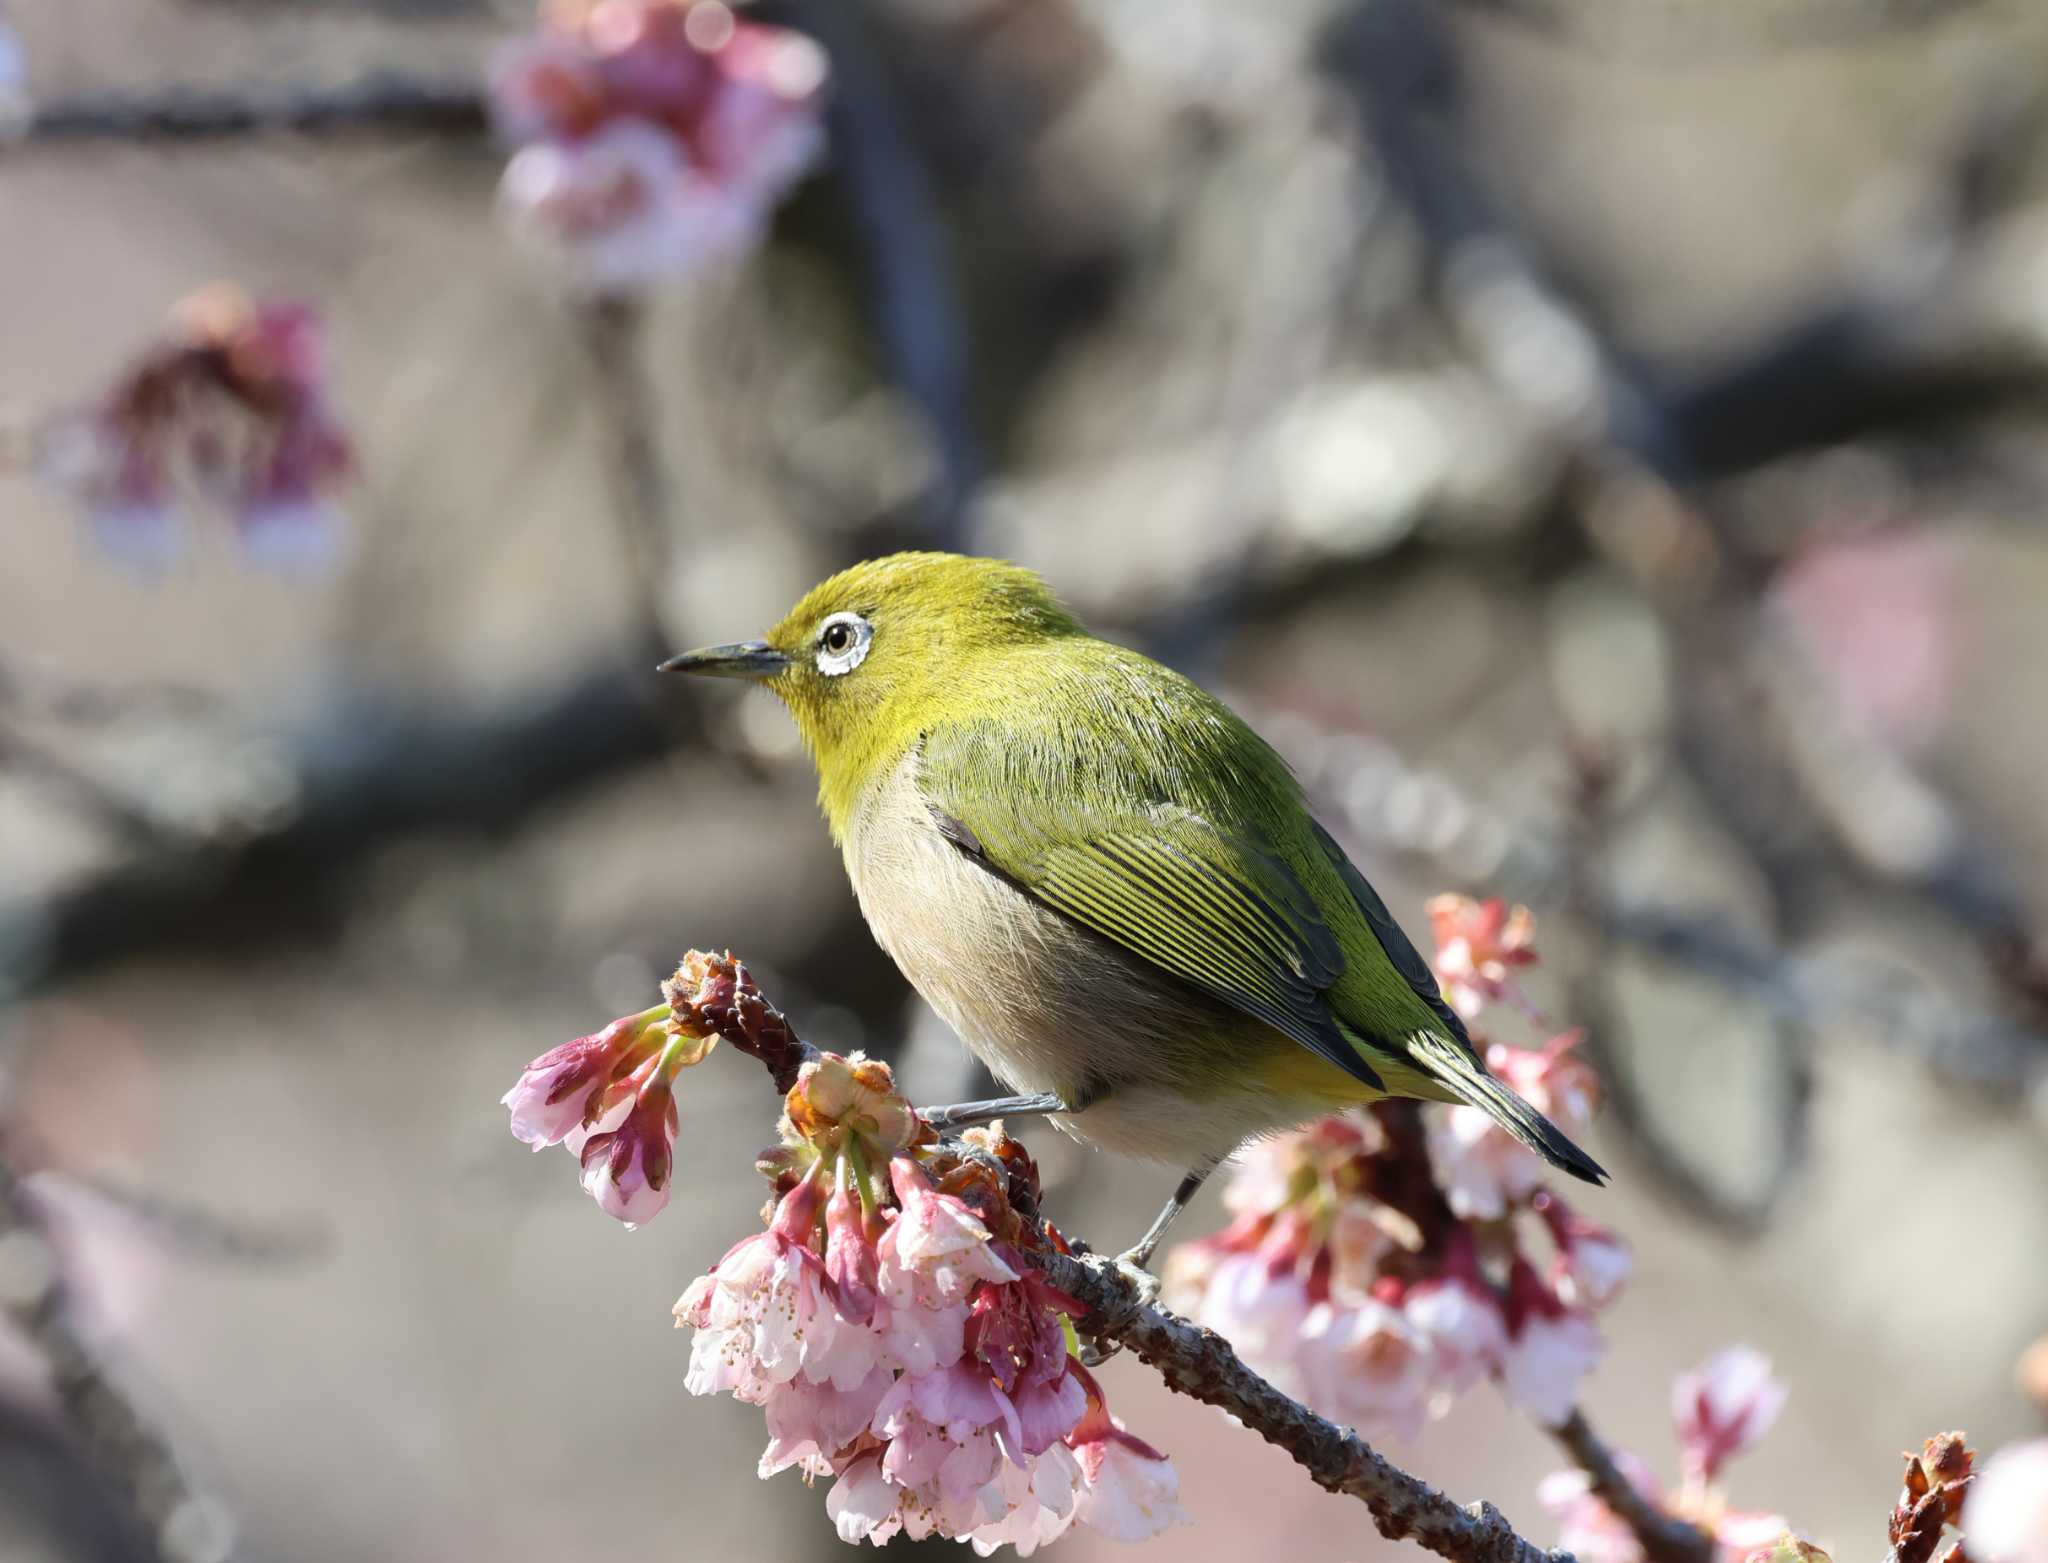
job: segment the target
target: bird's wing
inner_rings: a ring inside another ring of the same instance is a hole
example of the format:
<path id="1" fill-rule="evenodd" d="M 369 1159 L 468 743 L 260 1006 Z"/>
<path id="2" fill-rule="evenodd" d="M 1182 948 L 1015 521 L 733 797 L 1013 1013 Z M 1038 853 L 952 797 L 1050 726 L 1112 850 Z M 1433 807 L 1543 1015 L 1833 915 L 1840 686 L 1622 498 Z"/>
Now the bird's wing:
<path id="1" fill-rule="evenodd" d="M 1316 822 L 1313 829 L 1323 853 L 1342 879 L 1391 965 L 1440 1020 L 1445 1035 L 1476 1060 L 1478 1056 L 1460 1016 L 1448 1005 L 1436 975 L 1394 919 L 1383 900 L 1326 829 Z"/>
<path id="2" fill-rule="evenodd" d="M 1340 944 L 1288 864 L 1263 844 L 1224 830 L 1184 808 L 1165 803 L 1079 817 L 1047 807 L 1015 789 L 971 786 L 974 768 L 965 743 L 932 735 L 922 748 L 918 782 L 938 828 L 961 851 L 1037 900 L 1155 965 L 1296 1040 L 1376 1090 L 1384 1083 L 1340 1029 L 1324 997 L 1345 966 Z"/>

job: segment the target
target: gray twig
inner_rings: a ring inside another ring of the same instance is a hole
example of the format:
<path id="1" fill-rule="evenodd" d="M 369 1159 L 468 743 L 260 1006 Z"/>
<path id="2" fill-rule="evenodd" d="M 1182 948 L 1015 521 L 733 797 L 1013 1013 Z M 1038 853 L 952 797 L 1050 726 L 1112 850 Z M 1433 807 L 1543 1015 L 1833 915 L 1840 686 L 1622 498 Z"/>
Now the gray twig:
<path id="1" fill-rule="evenodd" d="M 1713 1539 L 1700 1528 L 1666 1514 L 1640 1492 L 1619 1469 L 1609 1449 L 1588 1424 L 1582 1412 L 1576 1410 L 1564 1424 L 1548 1430 L 1582 1472 L 1589 1477 L 1592 1491 L 1632 1530 L 1650 1563 L 1711 1563 L 1715 1549 Z"/>
<path id="2" fill-rule="evenodd" d="M 1246 1366 L 1222 1336 L 1148 1303 L 1111 1257 L 1034 1253 L 1029 1256 L 1054 1286 L 1088 1307 L 1079 1324 L 1086 1334 L 1118 1342 L 1160 1372 L 1168 1387 L 1223 1410 L 1289 1454 L 1323 1488 L 1360 1499 L 1367 1505 L 1381 1534 L 1389 1540 L 1411 1539 L 1434 1553 L 1466 1563 L 1564 1563 L 1572 1554 L 1543 1548 L 1521 1536 L 1498 1510 L 1485 1501 L 1463 1506 L 1386 1460 L 1361 1438 L 1300 1405 Z"/>
<path id="3" fill-rule="evenodd" d="M 417 78 L 393 72 L 379 72 L 339 85 L 252 85 L 228 89 L 181 88 L 85 94 L 34 105 L 12 120 L 0 116 L 0 148 L 14 143 L 187 142 L 281 133 L 327 136 L 347 134 L 478 134 L 488 127 L 488 113 L 480 84 L 466 80 Z"/>

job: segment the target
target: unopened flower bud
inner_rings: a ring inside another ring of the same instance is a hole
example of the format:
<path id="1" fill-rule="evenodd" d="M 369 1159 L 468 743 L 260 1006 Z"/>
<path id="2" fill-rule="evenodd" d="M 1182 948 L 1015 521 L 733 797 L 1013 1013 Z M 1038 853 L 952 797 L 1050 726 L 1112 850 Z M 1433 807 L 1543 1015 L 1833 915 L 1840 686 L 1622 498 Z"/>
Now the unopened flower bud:
<path id="1" fill-rule="evenodd" d="M 835 1288 L 840 1314 L 851 1321 L 864 1325 L 872 1320 L 878 1300 L 878 1259 L 862 1200 L 853 1187 L 846 1162 L 842 1158 L 835 1170 L 835 1187 L 826 1207 L 825 1271 Z"/>

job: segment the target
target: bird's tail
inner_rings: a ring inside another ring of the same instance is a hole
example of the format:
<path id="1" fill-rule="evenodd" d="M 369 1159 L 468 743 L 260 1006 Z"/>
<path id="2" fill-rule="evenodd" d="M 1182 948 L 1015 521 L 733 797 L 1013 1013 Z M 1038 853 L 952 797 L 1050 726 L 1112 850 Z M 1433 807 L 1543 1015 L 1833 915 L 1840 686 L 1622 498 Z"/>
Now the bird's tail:
<path id="1" fill-rule="evenodd" d="M 1407 1039 L 1410 1056 L 1436 1082 L 1461 1101 L 1485 1112 L 1510 1134 L 1552 1166 L 1589 1183 L 1605 1183 L 1607 1172 L 1541 1113 L 1491 1073 L 1470 1049 L 1433 1033 L 1419 1033 Z"/>

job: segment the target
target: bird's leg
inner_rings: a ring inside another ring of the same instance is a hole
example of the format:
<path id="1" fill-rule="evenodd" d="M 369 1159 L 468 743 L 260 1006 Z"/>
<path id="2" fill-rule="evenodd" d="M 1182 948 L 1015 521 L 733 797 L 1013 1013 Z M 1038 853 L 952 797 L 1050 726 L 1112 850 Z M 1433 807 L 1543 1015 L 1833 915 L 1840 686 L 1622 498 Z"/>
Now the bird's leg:
<path id="1" fill-rule="evenodd" d="M 1215 1158 L 1199 1164 L 1188 1172 L 1152 1223 L 1135 1245 L 1118 1256 L 1119 1266 L 1132 1268 L 1149 1276 L 1151 1259 L 1169 1227 L 1196 1195 L 1218 1163 Z M 1158 1284 L 1154 1279 L 1151 1290 L 1156 1295 Z"/>
<path id="2" fill-rule="evenodd" d="M 1191 1201 L 1221 1159 L 1212 1158 L 1196 1166 L 1187 1173 L 1158 1215 L 1133 1247 L 1118 1255 L 1115 1262 L 1120 1273 L 1133 1284 L 1148 1305 L 1158 1298 L 1161 1282 L 1149 1269 L 1151 1259 L 1169 1227 Z M 1081 1355 L 1084 1365 L 1092 1368 L 1110 1359 L 1122 1348 L 1116 1343 L 1092 1338 L 1083 1341 Z"/>
<path id="3" fill-rule="evenodd" d="M 1031 1093 L 918 1110 L 919 1116 L 934 1128 L 943 1131 L 991 1122 L 1000 1118 L 1072 1113 L 1078 1111 L 1056 1093 Z"/>

